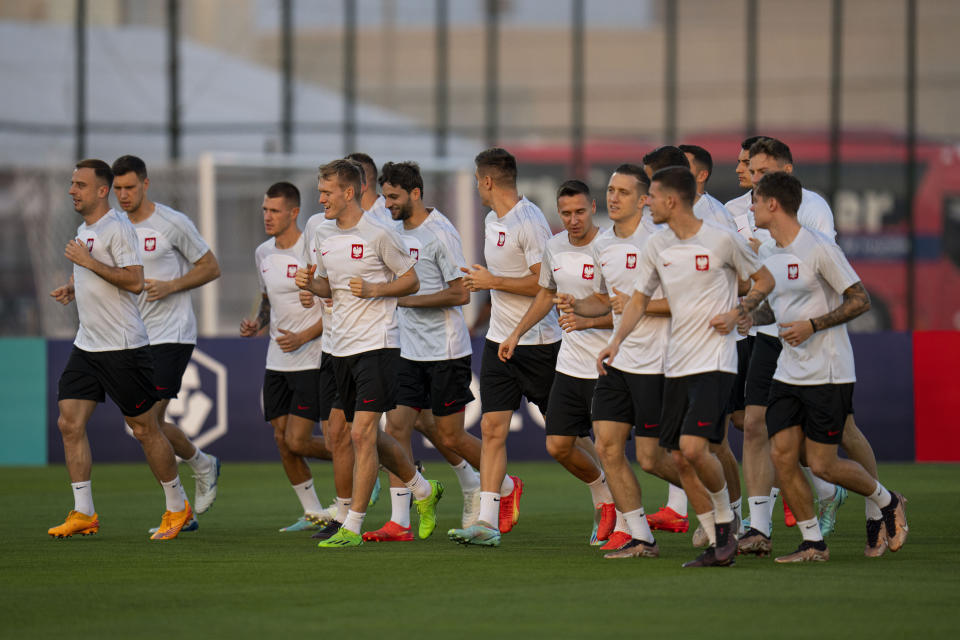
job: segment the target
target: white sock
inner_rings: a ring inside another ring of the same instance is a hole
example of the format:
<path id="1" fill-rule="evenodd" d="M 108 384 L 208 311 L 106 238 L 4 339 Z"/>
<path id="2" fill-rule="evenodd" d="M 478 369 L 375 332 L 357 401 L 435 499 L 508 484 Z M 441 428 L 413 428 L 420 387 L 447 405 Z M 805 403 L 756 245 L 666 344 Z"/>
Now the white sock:
<path id="1" fill-rule="evenodd" d="M 869 495 L 864 497 L 875 503 L 877 507 L 882 509 L 890 504 L 892 497 L 889 491 L 878 481 L 875 490 Z"/>
<path id="2" fill-rule="evenodd" d="M 348 498 L 342 498 L 338 496 L 336 500 L 337 511 L 335 516 L 335 520 L 341 523 L 345 522 L 348 514 L 349 508 L 352 504 L 352 497 Z"/>
<path id="3" fill-rule="evenodd" d="M 466 460 L 462 460 L 459 465 L 451 465 L 457 477 L 463 493 L 479 490 L 480 486 L 480 476 Z"/>
<path id="4" fill-rule="evenodd" d="M 780 493 L 780 489 L 775 486 L 771 488 L 770 494 L 770 498 L 774 501 L 776 500 Z M 773 504 L 771 504 L 771 514 L 772 512 Z"/>
<path id="5" fill-rule="evenodd" d="M 93 516 L 95 512 L 92 495 L 91 480 L 81 482 L 71 483 L 75 502 L 74 510 L 89 516 Z"/>
<path id="6" fill-rule="evenodd" d="M 668 500 L 666 506 L 672 509 L 673 511 L 682 516 L 686 516 L 688 512 L 688 503 L 685 491 L 680 487 L 676 486 L 671 483 L 668 487 Z"/>
<path id="7" fill-rule="evenodd" d="M 880 507 L 874 502 L 868 499 L 865 499 L 865 515 L 866 519 L 871 520 L 878 520 L 882 519 L 882 513 Z"/>
<path id="8" fill-rule="evenodd" d="M 742 522 L 742 497 L 741 497 L 731 503 L 731 509 L 739 521 Z"/>
<path id="9" fill-rule="evenodd" d="M 601 504 L 612 503 L 613 499 L 606 481 L 605 475 L 601 470 L 599 477 L 594 481 L 587 484 L 590 490 L 593 503 L 596 508 L 599 508 Z"/>
<path id="10" fill-rule="evenodd" d="M 311 479 L 292 486 L 303 508 L 304 513 L 313 514 L 319 514 L 323 512 L 323 507 L 318 498 L 314 488 L 312 477 Z"/>
<path id="11" fill-rule="evenodd" d="M 836 490 L 836 485 L 826 481 L 813 474 L 809 467 L 801 467 L 807 479 L 813 487 L 819 501 L 824 501 L 832 499 Z"/>
<path id="12" fill-rule="evenodd" d="M 212 458 L 203 452 L 198 447 L 196 450 L 195 455 L 191 458 L 184 460 L 196 474 L 208 473 L 212 466 L 213 462 Z"/>
<path id="13" fill-rule="evenodd" d="M 617 532 L 617 531 L 630 534 L 630 530 L 628 525 L 623 513 L 618 509 L 616 511 L 616 523 L 614 531 Z"/>
<path id="14" fill-rule="evenodd" d="M 390 487 L 391 503 L 391 521 L 403 527 L 410 527 L 411 492 L 405 487 Z"/>
<path id="15" fill-rule="evenodd" d="M 716 546 L 715 515 L 714 510 L 700 514 L 696 514 L 700 523 L 707 535 L 711 546 Z"/>
<path id="16" fill-rule="evenodd" d="M 481 491 L 481 501 L 480 512 L 478 520 L 494 528 L 499 528 L 499 521 L 500 501 L 501 497 L 494 492 L 487 492 Z"/>
<path id="17" fill-rule="evenodd" d="M 714 512 L 715 522 L 722 524 L 732 522 L 734 517 L 729 500 L 729 494 L 726 483 L 721 490 L 715 493 L 708 491 L 714 508 Z"/>
<path id="18" fill-rule="evenodd" d="M 500 496 L 506 496 L 513 492 L 514 488 L 514 482 L 512 478 L 509 474 L 505 474 L 504 478 L 501 484 L 500 491 Z"/>
<path id="19" fill-rule="evenodd" d="M 179 475 L 169 482 L 161 482 L 165 494 L 166 504 L 166 511 L 179 512 L 184 510 L 187 498 L 182 485 Z"/>
<path id="20" fill-rule="evenodd" d="M 642 540 L 649 543 L 654 543 L 654 538 L 646 518 L 644 509 L 642 508 L 633 511 L 624 513 L 623 516 L 627 522 L 632 538 Z"/>
<path id="21" fill-rule="evenodd" d="M 750 527 L 768 536 L 771 532 L 772 509 L 773 499 L 768 496 L 754 496 L 748 498 L 748 502 L 750 515 Z"/>
<path id="22" fill-rule="evenodd" d="M 342 527 L 354 533 L 360 534 L 362 526 L 362 524 L 366 514 L 349 510 Z"/>
<path id="23" fill-rule="evenodd" d="M 803 540 L 808 541 L 815 542 L 823 540 L 822 534 L 817 519 L 813 517 L 812 519 L 798 522 L 797 525 L 802 535 Z"/>
<path id="24" fill-rule="evenodd" d="M 415 471 L 415 475 L 411 481 L 405 483 L 405 486 L 412 491 L 414 499 L 419 500 L 429 497 L 432 491 L 432 487 L 428 481 L 421 475 L 419 471 Z"/>

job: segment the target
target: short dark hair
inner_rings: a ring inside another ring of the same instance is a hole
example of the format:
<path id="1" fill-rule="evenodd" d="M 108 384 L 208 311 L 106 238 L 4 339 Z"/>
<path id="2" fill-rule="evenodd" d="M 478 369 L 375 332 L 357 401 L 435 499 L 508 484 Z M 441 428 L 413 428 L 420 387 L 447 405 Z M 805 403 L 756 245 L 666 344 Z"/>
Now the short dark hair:
<path id="1" fill-rule="evenodd" d="M 796 215 L 802 200 L 802 185 L 797 178 L 785 172 L 779 171 L 764 175 L 753 187 L 755 197 L 771 198 L 776 200 L 784 211 L 792 215 Z"/>
<path id="2" fill-rule="evenodd" d="M 708 174 L 707 179 L 711 177 L 713 169 L 713 163 L 711 154 L 704 148 L 700 146 L 691 144 L 682 144 L 677 146 L 683 153 L 692 155 L 694 161 L 702 167 L 707 170 Z"/>
<path id="3" fill-rule="evenodd" d="M 744 139 L 741 143 L 741 149 L 749 151 L 752 145 L 761 139 L 765 138 L 767 136 L 751 136 Z"/>
<path id="4" fill-rule="evenodd" d="M 509 187 L 516 187 L 517 165 L 515 157 L 503 148 L 496 147 L 484 150 L 475 156 L 475 162 L 478 172 L 482 176 L 489 175 L 498 186 Z"/>
<path id="5" fill-rule="evenodd" d="M 148 178 L 146 165 L 142 159 L 136 156 L 130 155 L 123 155 L 115 160 L 112 166 L 112 172 L 115 177 L 124 175 L 131 172 L 135 173 L 141 182 Z"/>
<path id="6" fill-rule="evenodd" d="M 642 160 L 645 165 L 650 167 L 653 173 L 655 173 L 664 168 L 673 166 L 686 167 L 689 171 L 689 161 L 683 152 L 677 146 L 666 145 L 657 148 L 643 156 Z"/>
<path id="7" fill-rule="evenodd" d="M 669 166 L 657 171 L 651 178 L 651 182 L 658 182 L 666 188 L 677 193 L 686 204 L 692 206 L 696 196 L 696 183 L 692 173 L 687 169 L 681 166 Z"/>
<path id="8" fill-rule="evenodd" d="M 283 181 L 272 184 L 267 190 L 265 195 L 269 198 L 275 198 L 282 197 L 286 202 L 294 207 L 299 207 L 301 201 L 299 189 L 290 182 Z"/>
<path id="9" fill-rule="evenodd" d="M 354 199 L 359 202 L 361 195 L 361 189 L 363 181 L 363 169 L 359 162 L 348 159 L 338 159 L 321 166 L 319 169 L 320 179 L 329 180 L 335 176 L 341 189 L 352 187 L 355 193 Z"/>
<path id="10" fill-rule="evenodd" d="M 377 166 L 371 156 L 362 152 L 353 152 L 344 157 L 345 159 L 354 161 L 360 164 L 363 171 L 362 180 L 364 184 L 377 184 L 378 176 Z"/>
<path id="11" fill-rule="evenodd" d="M 381 173 L 378 182 L 381 186 L 388 183 L 401 189 L 409 193 L 415 189 L 419 189 L 422 197 L 423 191 L 423 181 L 419 166 L 416 162 L 408 161 L 398 163 L 388 162 L 383 165 L 381 169 Z"/>
<path id="12" fill-rule="evenodd" d="M 774 138 L 764 137 L 752 144 L 749 150 L 750 159 L 759 154 L 764 154 L 769 156 L 781 163 L 793 163 L 792 154 L 788 145 L 779 140 Z"/>
<path id="13" fill-rule="evenodd" d="M 621 163 L 613 172 L 635 177 L 640 185 L 639 191 L 643 194 L 649 193 L 650 180 L 649 177 L 640 165 L 632 163 Z"/>
<path id="14" fill-rule="evenodd" d="M 85 159 L 76 163 L 75 168 L 78 169 L 88 168 L 93 170 L 97 178 L 105 182 L 108 188 L 112 186 L 114 175 L 110 166 L 105 161 L 98 159 Z"/>
<path id="15" fill-rule="evenodd" d="M 589 186 L 582 181 L 575 179 L 571 179 L 563 182 L 559 187 L 557 193 L 557 198 L 574 196 L 582 194 L 589 199 L 590 197 L 590 193 Z"/>

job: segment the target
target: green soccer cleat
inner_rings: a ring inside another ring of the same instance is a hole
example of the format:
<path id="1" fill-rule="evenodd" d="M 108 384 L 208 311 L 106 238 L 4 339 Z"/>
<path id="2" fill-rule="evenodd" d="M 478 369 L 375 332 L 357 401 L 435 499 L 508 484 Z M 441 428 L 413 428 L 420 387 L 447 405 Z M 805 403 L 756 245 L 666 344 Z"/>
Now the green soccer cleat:
<path id="1" fill-rule="evenodd" d="M 479 523 L 464 529 L 452 529 L 448 531 L 448 537 L 453 541 L 466 545 L 490 546 L 493 547 L 499 546 L 501 537 L 500 531 L 492 527 Z"/>
<path id="2" fill-rule="evenodd" d="M 334 535 L 329 538 L 318 543 L 318 548 L 339 548 L 360 546 L 364 543 L 361 535 L 341 527 Z"/>
<path id="3" fill-rule="evenodd" d="M 824 537 L 830 535 L 835 528 L 839 507 L 843 505 L 848 495 L 848 491 L 843 487 L 836 485 L 834 494 L 830 499 L 819 502 L 818 519 L 821 532 Z"/>
<path id="4" fill-rule="evenodd" d="M 431 480 L 429 482 L 432 488 L 431 494 L 427 497 L 421 500 L 414 501 L 419 517 L 418 537 L 421 539 L 427 539 L 433 532 L 436 526 L 436 506 L 443 494 L 444 490 L 443 486 L 439 481 Z"/>
<path id="5" fill-rule="evenodd" d="M 297 521 L 290 525 L 279 529 L 279 532 L 292 532 L 312 530 L 316 530 L 321 528 L 323 524 L 322 519 L 313 514 L 304 514 L 304 516 L 300 517 Z"/>

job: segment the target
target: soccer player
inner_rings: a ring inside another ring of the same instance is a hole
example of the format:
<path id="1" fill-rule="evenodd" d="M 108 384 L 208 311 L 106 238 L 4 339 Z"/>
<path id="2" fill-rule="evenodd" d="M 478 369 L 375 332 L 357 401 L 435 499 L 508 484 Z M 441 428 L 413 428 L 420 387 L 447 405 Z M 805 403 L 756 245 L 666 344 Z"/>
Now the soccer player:
<path id="1" fill-rule="evenodd" d="M 692 213 L 697 184 L 688 168 L 668 167 L 653 174 L 648 203 L 656 223 L 667 223 L 669 227 L 650 238 L 641 257 L 636 289 L 626 307 L 620 325 L 610 343 L 598 356 L 597 369 L 602 369 L 604 361 L 615 359 L 620 346 L 644 313 L 657 286 L 662 286 L 671 311 L 671 331 L 667 347 L 660 444 L 672 452 L 686 493 L 710 539 L 711 546 L 685 567 L 731 565 L 737 550 L 735 524 L 722 465 L 711 448 L 724 440 L 724 412 L 736 372 L 736 342 L 732 332 L 739 318 L 753 310 L 773 288 L 773 279 L 744 240 L 733 231 L 699 219 Z M 738 280 L 753 280 L 751 290 L 737 304 Z"/>
<path id="2" fill-rule="evenodd" d="M 262 207 L 265 232 L 271 237 L 256 249 L 255 258 L 262 296 L 258 314 L 254 320 L 243 319 L 240 326 L 241 337 L 254 337 L 269 326 L 270 334 L 263 388 L 264 417 L 271 425 L 284 470 L 303 509 L 303 516 L 291 525 L 281 528 L 280 532 L 299 531 L 318 527 L 329 519 L 316 493 L 310 468 L 305 458 L 332 459 L 322 438 L 313 435 L 314 426 L 330 409 L 322 404 L 320 393 L 321 339 L 323 328 L 322 310 L 319 305 L 305 310 L 300 303 L 299 289 L 294 282 L 296 271 L 304 265 L 304 238 L 297 225 L 300 203 L 300 191 L 287 181 L 270 185 L 264 196 Z"/>
<path id="3" fill-rule="evenodd" d="M 846 421 L 851 412 L 855 378 L 853 354 L 845 324 L 870 308 L 869 297 L 858 277 L 832 238 L 800 224 L 797 215 L 803 197 L 800 182 L 786 172 L 774 172 L 754 180 L 754 217 L 759 227 L 768 230 L 776 244 L 764 244 L 759 253 L 777 283 L 765 306 L 754 313 L 761 324 L 775 319 L 784 345 L 774 372 L 766 418 L 771 438 L 772 456 L 783 494 L 795 513 L 803 540 L 796 552 L 775 559 L 781 563 L 829 560 L 829 555 L 813 506 L 811 490 L 799 466 L 801 450 L 815 475 L 862 495 L 873 508 L 874 517 L 868 518 L 866 556 L 881 556 L 886 549 L 896 552 L 904 545 L 908 531 L 903 496 L 887 489 L 856 461 L 838 458 L 837 453 Z"/>
<path id="4" fill-rule="evenodd" d="M 360 205 L 365 215 L 373 221 L 392 230 L 396 230 L 399 225 L 392 217 L 391 213 L 387 207 L 384 197 L 378 193 L 378 170 L 376 164 L 370 155 L 362 152 L 355 152 L 347 155 L 346 159 L 351 160 L 359 164 L 363 172 L 361 191 Z"/>
<path id="5" fill-rule="evenodd" d="M 712 220 L 720 223 L 724 226 L 730 226 L 736 228 L 736 224 L 730 211 L 726 209 L 722 203 L 706 191 L 706 183 L 712 175 L 713 163 L 711 154 L 703 147 L 691 144 L 680 144 L 677 148 L 684 153 L 688 161 L 690 169 L 694 176 L 697 184 L 697 196 L 694 206 L 695 215 L 701 219 Z"/>
<path id="6" fill-rule="evenodd" d="M 323 548 L 352 547 L 362 545 L 361 530 L 381 459 L 386 467 L 402 479 L 414 496 L 420 517 L 418 534 L 422 540 L 431 534 L 436 524 L 436 505 L 442 495 L 443 487 L 439 482 L 425 480 L 395 439 L 377 428 L 382 412 L 395 408 L 397 368 L 400 354 L 399 330 L 396 314 L 397 298 L 415 293 L 419 286 L 414 260 L 394 236 L 365 217 L 360 201 L 363 170 L 355 161 L 343 159 L 331 162 L 320 168 L 318 190 L 326 218 L 336 223 L 319 225 L 313 238 L 317 264 L 297 270 L 296 285 L 321 297 L 332 297 L 333 303 L 324 339 L 325 348 L 332 358 L 338 398 L 344 412 L 354 448 L 353 500 L 342 527 L 317 546 Z"/>
<path id="7" fill-rule="evenodd" d="M 487 267 L 477 264 L 465 269 L 464 286 L 472 292 L 490 290 L 491 314 L 482 356 L 480 382 L 482 412 L 481 501 L 479 521 L 469 528 L 449 530 L 450 539 L 467 544 L 498 546 L 502 533 L 510 532 L 519 519 L 519 501 L 524 488 L 520 478 L 506 474 L 507 458 L 506 441 L 513 412 L 519 408 L 522 395 L 534 403 L 545 414 L 553 378 L 561 334 L 556 313 L 553 309 L 532 329 L 525 333 L 508 362 L 501 361 L 498 354 L 499 347 L 517 325 L 538 292 L 542 256 L 551 231 L 540 209 L 517 192 L 517 160 L 503 148 L 489 148 L 475 157 L 478 194 L 484 207 L 491 208 L 486 216 L 484 253 Z"/>
<path id="8" fill-rule="evenodd" d="M 470 389 L 472 348 L 461 306 L 469 302 L 469 293 L 463 286 L 461 269 L 465 264 L 459 233 L 442 213 L 423 204 L 423 178 L 416 162 L 385 163 L 379 180 L 386 202 L 394 220 L 401 223 L 400 239 L 415 262 L 420 287 L 416 294 L 398 298 L 401 352 L 397 377 L 397 407 L 387 414 L 387 428 L 412 458 L 411 433 L 422 409 L 431 409 L 437 431 L 428 435 L 439 448 L 463 455 L 455 469 L 462 484 L 465 476 L 469 484 L 464 486 L 464 526 L 470 526 L 478 515 L 479 495 L 479 477 L 470 465 L 480 466 L 481 441 L 464 430 L 464 408 L 474 397 Z M 391 480 L 391 518 L 380 530 L 363 533 L 365 541 L 413 541 L 409 520 L 410 492 L 395 475 Z"/>
<path id="9" fill-rule="evenodd" d="M 101 160 L 87 159 L 76 163 L 69 192 L 76 212 L 83 218 L 75 237 L 66 244 L 64 256 L 74 264 L 70 282 L 49 294 L 64 306 L 76 299 L 80 323 L 73 349 L 58 383 L 59 428 L 75 503 L 63 524 L 48 529 L 50 535 L 58 538 L 98 533 L 99 519 L 93 504 L 91 484 L 92 455 L 85 428 L 96 406 L 108 394 L 118 406 L 142 447 L 149 466 L 165 492 L 166 508 L 159 528 L 150 538 L 157 540 L 174 539 L 193 516 L 177 472 L 173 449 L 160 430 L 157 393 L 147 333 L 137 305 L 137 296 L 145 287 L 136 231 L 125 215 L 109 207 L 109 194 L 114 176 L 109 165 Z"/>
<path id="10" fill-rule="evenodd" d="M 150 342 L 149 349 L 153 358 L 155 388 L 161 399 L 158 403 L 158 414 L 162 432 L 172 444 L 175 453 L 191 467 L 196 481 L 193 511 L 198 515 L 207 511 L 215 500 L 221 460 L 203 452 L 193 444 L 178 426 L 166 420 L 166 412 L 171 399 L 178 395 L 183 376 L 197 341 L 197 325 L 189 291 L 219 277 L 220 271 L 217 259 L 192 222 L 183 214 L 163 204 L 151 201 L 148 196 L 150 181 L 145 163 L 136 156 L 124 155 L 112 164 L 114 195 L 136 230 L 144 271 L 144 291 L 139 294 L 138 305 Z M 183 528 L 188 531 L 198 527 L 198 522 L 194 519 Z"/>

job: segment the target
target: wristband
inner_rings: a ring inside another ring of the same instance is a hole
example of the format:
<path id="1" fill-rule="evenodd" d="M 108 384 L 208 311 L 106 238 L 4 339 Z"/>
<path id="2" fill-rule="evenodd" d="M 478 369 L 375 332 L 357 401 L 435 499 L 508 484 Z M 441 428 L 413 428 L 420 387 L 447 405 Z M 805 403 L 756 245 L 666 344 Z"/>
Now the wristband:
<path id="1" fill-rule="evenodd" d="M 817 332 L 817 328 L 814 323 L 813 319 L 810 319 L 809 321 L 811 325 L 814 334 L 815 333 Z"/>

